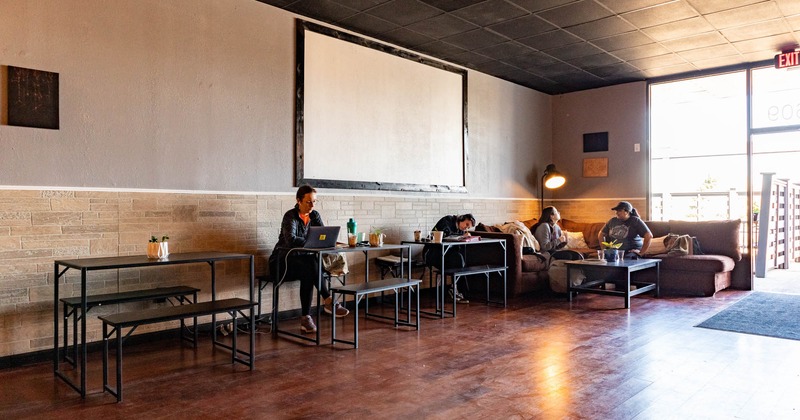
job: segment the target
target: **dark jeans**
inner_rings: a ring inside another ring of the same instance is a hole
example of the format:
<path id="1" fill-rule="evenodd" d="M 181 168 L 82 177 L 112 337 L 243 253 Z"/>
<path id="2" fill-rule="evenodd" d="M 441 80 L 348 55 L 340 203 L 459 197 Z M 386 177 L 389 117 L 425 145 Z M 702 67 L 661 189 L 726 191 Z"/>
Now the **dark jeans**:
<path id="1" fill-rule="evenodd" d="M 282 272 L 277 277 L 276 281 L 280 281 L 281 277 L 285 281 L 289 281 L 300 280 L 300 286 L 301 315 L 305 316 L 310 314 L 311 303 L 313 299 L 313 291 L 317 284 L 318 276 L 318 256 L 313 254 L 307 254 L 303 255 L 294 255 L 288 257 L 288 267 L 283 267 L 285 259 L 280 261 Z M 326 300 L 330 295 L 327 282 L 323 280 L 320 291 L 320 295 Z M 278 270 L 274 263 L 270 265 L 270 272 L 278 273 Z M 284 271 L 286 271 L 285 277 L 282 277 Z"/>

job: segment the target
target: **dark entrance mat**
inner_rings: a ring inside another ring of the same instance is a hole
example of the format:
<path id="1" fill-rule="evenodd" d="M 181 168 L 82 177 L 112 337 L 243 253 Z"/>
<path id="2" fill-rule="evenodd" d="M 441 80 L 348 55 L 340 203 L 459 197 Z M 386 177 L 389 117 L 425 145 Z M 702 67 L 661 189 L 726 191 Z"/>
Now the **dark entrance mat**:
<path id="1" fill-rule="evenodd" d="M 754 292 L 696 326 L 705 328 L 767 336 L 787 339 L 800 340 L 800 295 Z"/>

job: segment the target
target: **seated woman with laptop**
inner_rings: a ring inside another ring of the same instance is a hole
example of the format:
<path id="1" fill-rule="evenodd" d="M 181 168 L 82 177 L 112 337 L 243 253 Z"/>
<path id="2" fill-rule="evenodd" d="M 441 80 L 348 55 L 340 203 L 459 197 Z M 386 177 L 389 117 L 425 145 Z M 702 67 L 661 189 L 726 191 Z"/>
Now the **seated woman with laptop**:
<path id="1" fill-rule="evenodd" d="M 289 252 L 294 249 L 306 247 L 316 241 L 335 240 L 336 236 L 321 238 L 317 237 L 309 238 L 309 228 L 313 226 L 325 226 L 320 215 L 314 208 L 317 200 L 317 194 L 315 189 L 308 185 L 302 185 L 296 193 L 297 204 L 285 213 L 282 220 L 278 241 L 269 259 L 270 272 L 274 274 L 276 281 L 281 282 L 285 280 L 300 280 L 300 297 L 301 307 L 300 328 L 303 333 L 316 333 L 316 326 L 310 314 L 311 303 L 313 298 L 313 291 L 318 279 L 318 259 L 316 254 L 299 251 Z M 338 317 L 344 317 L 350 312 L 338 303 L 333 303 L 326 282 L 322 282 L 319 292 L 324 299 L 324 311 L 329 314 L 334 313 Z"/>

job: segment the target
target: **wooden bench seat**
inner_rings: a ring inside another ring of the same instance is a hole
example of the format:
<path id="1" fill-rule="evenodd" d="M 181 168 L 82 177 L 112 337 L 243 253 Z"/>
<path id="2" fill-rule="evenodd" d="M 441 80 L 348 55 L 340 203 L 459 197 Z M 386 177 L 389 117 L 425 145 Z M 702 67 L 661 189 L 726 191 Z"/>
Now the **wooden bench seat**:
<path id="1" fill-rule="evenodd" d="M 232 363 L 238 362 L 246 365 L 252 370 L 254 366 L 255 329 L 254 316 L 254 308 L 258 303 L 239 298 L 229 298 L 220 300 L 135 311 L 98 316 L 103 323 L 103 389 L 117 397 L 117 401 L 122 401 L 122 342 L 140 325 L 179 320 L 183 323 L 185 318 L 194 318 L 194 326 L 191 338 L 186 335 L 183 328 L 179 329 L 181 340 L 191 341 L 195 348 L 197 344 L 197 317 L 225 313 L 231 314 L 233 325 L 232 343 L 230 346 L 212 339 L 213 345 L 218 345 L 230 349 L 232 356 Z M 237 349 L 237 313 L 249 318 L 250 336 L 249 352 L 242 351 Z M 116 338 L 116 389 L 110 388 L 108 380 L 108 366 L 109 340 L 113 334 Z M 122 328 L 131 328 L 123 337 Z M 250 315 L 245 315 L 243 311 L 250 309 Z M 239 354 L 245 355 L 247 359 L 239 358 Z"/>
<path id="2" fill-rule="evenodd" d="M 187 286 L 171 286 L 103 294 L 86 296 L 86 313 L 93 308 L 105 305 L 118 304 L 133 302 L 175 298 L 180 305 L 197 302 L 197 293 L 200 289 Z M 77 359 L 77 325 L 84 315 L 81 313 L 81 296 L 60 299 L 63 305 L 63 317 L 64 321 L 63 330 L 64 334 L 63 345 L 65 349 L 64 354 L 64 360 L 74 366 Z M 65 321 L 72 317 L 73 333 L 73 349 L 74 353 L 71 357 L 68 350 L 68 322 Z"/>

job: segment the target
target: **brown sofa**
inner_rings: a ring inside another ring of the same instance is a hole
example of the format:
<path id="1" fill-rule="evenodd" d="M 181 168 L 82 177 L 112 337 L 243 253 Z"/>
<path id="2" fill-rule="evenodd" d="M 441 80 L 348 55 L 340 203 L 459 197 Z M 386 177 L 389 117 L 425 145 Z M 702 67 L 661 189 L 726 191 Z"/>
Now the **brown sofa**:
<path id="1" fill-rule="evenodd" d="M 740 253 L 740 220 L 706 221 L 695 222 L 672 220 L 668 221 L 650 221 L 646 222 L 655 238 L 670 234 L 689 235 L 696 238 L 702 255 L 669 256 L 664 254 L 652 256 L 662 260 L 660 267 L 660 283 L 662 292 L 687 295 L 711 296 L 720 290 L 730 287 L 741 289 L 750 289 L 750 255 Z M 578 250 L 591 256 L 600 246 L 596 236 L 605 223 L 580 223 L 565 219 L 560 222 L 563 230 L 583 232 L 589 249 Z M 651 280 L 654 275 L 651 269 L 638 273 L 641 280 Z"/>
<path id="2" fill-rule="evenodd" d="M 506 255 L 508 267 L 507 272 L 507 291 L 509 297 L 531 292 L 548 290 L 547 260 L 540 255 L 522 255 L 522 236 L 497 232 L 489 232 L 484 230 L 490 228 L 479 224 L 472 234 L 488 239 L 506 239 Z M 488 246 L 474 246 L 468 247 L 470 254 L 469 258 L 470 264 L 496 264 L 498 260 L 502 261 L 501 247 Z M 534 220 L 522 222 L 527 225 L 535 223 Z"/>

